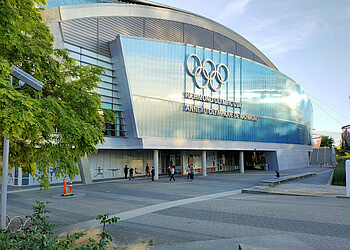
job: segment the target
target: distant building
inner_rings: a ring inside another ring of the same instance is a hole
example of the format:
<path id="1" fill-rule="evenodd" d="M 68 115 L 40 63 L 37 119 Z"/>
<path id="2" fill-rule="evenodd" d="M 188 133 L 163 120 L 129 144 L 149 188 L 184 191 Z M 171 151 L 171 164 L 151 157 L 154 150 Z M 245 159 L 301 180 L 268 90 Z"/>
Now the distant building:
<path id="1" fill-rule="evenodd" d="M 187 164 L 194 164 L 197 172 L 254 169 L 264 168 L 267 163 L 270 169 L 287 169 L 307 166 L 309 153 L 312 149 L 312 107 L 309 97 L 300 85 L 279 71 L 265 55 L 243 37 L 217 22 L 186 11 L 148 1 L 86 0 L 49 0 L 42 15 L 55 37 L 55 47 L 68 49 L 73 57 L 82 65 L 97 65 L 106 69 L 98 88 L 105 108 L 113 109 L 117 114 L 116 125 L 106 124 L 105 137 L 107 143 L 98 146 L 99 152 L 82 161 L 81 171 L 93 180 L 120 177 L 124 175 L 124 165 L 133 166 L 137 175 L 145 175 L 145 165 L 155 166 L 159 174 L 166 173 L 168 165 L 174 165 L 177 172 L 184 172 Z"/>
<path id="2" fill-rule="evenodd" d="M 314 133 L 313 136 L 313 148 L 319 148 L 321 144 L 322 139 L 322 135 L 320 134 L 318 134 Z"/>

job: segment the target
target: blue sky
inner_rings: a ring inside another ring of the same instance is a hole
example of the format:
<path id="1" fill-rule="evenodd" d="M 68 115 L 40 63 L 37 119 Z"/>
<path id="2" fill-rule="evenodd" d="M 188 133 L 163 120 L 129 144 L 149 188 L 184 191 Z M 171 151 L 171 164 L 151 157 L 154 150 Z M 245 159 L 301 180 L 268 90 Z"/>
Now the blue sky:
<path id="1" fill-rule="evenodd" d="M 268 57 L 282 73 L 286 74 L 300 84 L 307 92 L 312 102 L 314 111 L 314 127 L 315 131 L 324 135 L 330 135 L 337 141 L 339 140 L 342 126 L 350 124 L 350 0 L 218 0 L 214 1 L 204 0 L 152 0 L 160 3 L 193 12 L 211 19 L 224 25 L 243 36 L 252 43 Z"/>

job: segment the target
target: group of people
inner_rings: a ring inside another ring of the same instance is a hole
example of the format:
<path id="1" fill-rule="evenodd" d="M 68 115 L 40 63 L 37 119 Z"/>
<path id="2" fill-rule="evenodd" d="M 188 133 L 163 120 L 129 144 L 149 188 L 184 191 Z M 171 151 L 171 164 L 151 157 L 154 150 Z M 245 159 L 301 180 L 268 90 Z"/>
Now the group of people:
<path id="1" fill-rule="evenodd" d="M 126 164 L 124 168 L 125 179 L 126 179 L 128 178 L 128 174 L 129 172 L 129 181 L 133 180 L 133 181 L 135 180 L 134 175 L 134 171 L 133 167 L 131 167 L 129 168 Z"/>
<path id="2" fill-rule="evenodd" d="M 155 170 L 154 166 L 152 166 L 152 170 L 150 172 L 150 168 L 147 162 L 146 167 L 146 173 L 145 177 L 152 177 L 152 182 L 154 182 Z"/>
<path id="3" fill-rule="evenodd" d="M 135 169 L 132 167 L 129 168 L 128 165 L 125 165 L 124 169 L 125 179 L 127 179 L 129 173 L 129 181 L 133 180 L 134 181 L 135 180 L 134 175 Z M 193 164 L 189 164 L 187 167 L 186 172 L 187 170 L 187 179 L 191 179 L 193 182 L 195 172 Z M 146 173 L 145 177 L 152 177 L 152 182 L 154 182 L 155 173 L 155 169 L 153 165 L 151 170 L 147 162 L 146 169 Z M 168 168 L 169 182 L 173 181 L 171 180 L 175 181 L 175 166 L 169 166 Z"/>
<path id="4" fill-rule="evenodd" d="M 128 174 L 129 172 L 129 181 L 133 180 L 134 181 L 135 180 L 134 175 L 134 168 L 132 167 L 129 168 L 126 164 L 124 168 L 125 179 L 127 179 L 128 178 Z M 186 171 L 187 173 L 187 179 L 191 179 L 193 182 L 194 178 L 195 170 L 193 164 L 189 164 L 187 167 Z M 151 171 L 147 162 L 146 169 L 146 177 L 152 177 L 152 182 L 154 182 L 155 173 L 155 169 L 153 165 Z M 175 166 L 169 166 L 168 168 L 169 182 L 170 182 L 173 180 L 175 183 Z M 275 175 L 272 177 L 276 179 L 280 177 L 280 173 L 276 170 L 275 171 Z"/>
<path id="5" fill-rule="evenodd" d="M 128 165 L 125 165 L 124 169 L 125 179 L 127 179 L 128 178 L 128 174 L 129 172 L 129 181 L 133 180 L 133 181 L 135 180 L 134 175 L 134 168 L 132 167 L 129 168 Z M 152 169 L 150 172 L 150 168 L 147 162 L 146 169 L 146 178 L 147 176 L 152 177 L 152 182 L 154 182 L 155 170 L 153 166 L 152 165 Z"/>
<path id="6" fill-rule="evenodd" d="M 189 164 L 186 169 L 187 175 L 187 179 L 191 179 L 192 181 L 194 180 L 194 176 L 195 172 L 194 166 L 193 164 Z M 168 169 L 169 181 L 170 183 L 173 179 L 175 182 L 175 166 L 169 166 Z"/>
<path id="7" fill-rule="evenodd" d="M 191 179 L 193 182 L 194 176 L 194 174 L 195 172 L 193 164 L 189 164 L 186 170 L 187 170 L 187 179 Z"/>

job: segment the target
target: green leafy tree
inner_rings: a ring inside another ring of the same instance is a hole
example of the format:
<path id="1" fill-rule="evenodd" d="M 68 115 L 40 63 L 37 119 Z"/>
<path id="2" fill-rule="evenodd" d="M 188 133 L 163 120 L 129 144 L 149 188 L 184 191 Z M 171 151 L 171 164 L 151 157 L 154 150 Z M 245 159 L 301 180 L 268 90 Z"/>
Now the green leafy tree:
<path id="1" fill-rule="evenodd" d="M 343 134 L 342 132 L 341 139 L 342 137 L 341 142 L 341 148 L 345 150 L 346 151 L 350 152 L 350 147 L 347 142 L 345 138 L 344 132 Z"/>
<path id="2" fill-rule="evenodd" d="M 55 168 L 55 177 L 67 175 L 72 178 L 79 173 L 77 166 L 80 157 L 97 152 L 96 145 L 104 142 L 103 131 L 103 121 L 114 123 L 115 115 L 111 110 L 102 110 L 100 97 L 96 90 L 103 68 L 88 66 L 78 66 L 74 60 L 70 58 L 66 50 L 54 49 L 53 44 L 54 40 L 47 25 L 43 22 L 38 5 L 46 4 L 45 0 L 0 0 L 0 134 L 2 138 L 7 137 L 10 141 L 10 147 L 9 168 L 21 167 L 24 172 L 33 174 L 39 169 L 39 181 L 46 190 L 49 186 L 48 177 L 48 170 L 50 166 Z M 45 84 L 43 89 L 38 92 L 25 85 L 20 89 L 15 89 L 16 81 L 9 83 L 9 76 L 12 70 L 12 65 L 15 65 Z M 3 138 L 0 143 L 0 157 L 2 157 L 3 143 Z"/>
<path id="3" fill-rule="evenodd" d="M 326 136 L 322 136 L 321 143 L 320 147 L 332 147 L 334 144 L 334 139 L 332 137 Z"/>
<path id="4" fill-rule="evenodd" d="M 341 140 L 341 142 L 338 148 L 337 149 L 337 158 L 340 157 L 349 157 L 350 153 L 350 147 L 347 142 L 345 138 L 344 133 L 342 133 Z"/>

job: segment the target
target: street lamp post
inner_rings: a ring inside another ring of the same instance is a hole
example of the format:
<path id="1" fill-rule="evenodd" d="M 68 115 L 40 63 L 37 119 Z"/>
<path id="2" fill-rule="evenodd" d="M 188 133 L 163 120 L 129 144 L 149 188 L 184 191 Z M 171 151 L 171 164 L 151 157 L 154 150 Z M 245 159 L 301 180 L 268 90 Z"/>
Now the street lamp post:
<path id="1" fill-rule="evenodd" d="M 6 227 L 6 218 L 7 196 L 8 174 L 9 147 L 9 135 L 5 136 L 4 140 L 3 159 L 2 179 L 1 202 L 1 229 L 5 229 Z M 44 84 L 32 76 L 17 67 L 13 65 L 12 67 L 13 71 L 10 75 L 18 79 L 29 86 L 38 91 L 40 91 Z"/>
<path id="2" fill-rule="evenodd" d="M 2 178 L 2 185 L 1 204 L 1 229 L 5 229 L 6 225 L 6 212 L 7 198 L 7 194 L 8 174 L 8 169 L 9 149 L 9 139 L 5 138 L 4 139 L 3 161 Z"/>

